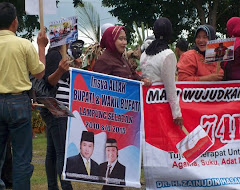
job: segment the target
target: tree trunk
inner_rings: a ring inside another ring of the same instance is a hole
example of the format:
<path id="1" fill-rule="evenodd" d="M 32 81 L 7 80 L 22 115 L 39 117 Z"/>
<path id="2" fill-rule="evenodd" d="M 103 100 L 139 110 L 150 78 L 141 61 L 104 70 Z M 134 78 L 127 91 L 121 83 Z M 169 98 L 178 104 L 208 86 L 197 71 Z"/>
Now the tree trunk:
<path id="1" fill-rule="evenodd" d="M 209 19 L 209 24 L 212 25 L 216 30 L 217 15 L 217 11 L 219 3 L 218 0 L 214 0 L 216 1 L 213 1 L 213 3 L 211 7 L 210 6 L 209 4 L 209 14 L 210 12 L 209 16 L 208 21 Z"/>
<path id="2" fill-rule="evenodd" d="M 203 3 L 202 0 L 193 0 L 193 2 L 196 6 L 197 10 L 200 20 L 201 24 L 206 24 L 206 22 L 205 13 L 203 9 L 202 4 Z"/>

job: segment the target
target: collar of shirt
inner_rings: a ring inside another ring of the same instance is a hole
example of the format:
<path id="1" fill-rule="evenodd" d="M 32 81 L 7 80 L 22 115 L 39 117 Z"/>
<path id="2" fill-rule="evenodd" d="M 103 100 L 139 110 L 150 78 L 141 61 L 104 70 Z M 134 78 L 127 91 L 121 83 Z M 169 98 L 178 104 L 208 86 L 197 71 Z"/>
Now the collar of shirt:
<path id="1" fill-rule="evenodd" d="M 110 173 L 111 173 L 116 164 L 117 160 L 117 159 L 112 163 L 110 165 L 109 161 L 107 166 L 109 167 L 111 165 Z"/>
<path id="2" fill-rule="evenodd" d="M 16 34 L 9 30 L 0 30 L 0 36 L 11 35 L 17 36 L 16 35 Z"/>
<path id="3" fill-rule="evenodd" d="M 85 166 L 86 168 L 87 159 L 84 157 L 83 156 L 80 152 L 80 154 L 83 160 Z M 90 157 L 88 161 L 89 163 L 89 168 L 91 168 L 91 161 Z"/>

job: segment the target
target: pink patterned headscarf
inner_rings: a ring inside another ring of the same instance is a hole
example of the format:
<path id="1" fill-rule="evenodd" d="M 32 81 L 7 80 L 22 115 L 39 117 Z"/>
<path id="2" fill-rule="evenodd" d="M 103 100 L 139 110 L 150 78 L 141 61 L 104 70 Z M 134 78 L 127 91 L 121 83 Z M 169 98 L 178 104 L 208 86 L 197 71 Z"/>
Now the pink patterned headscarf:
<path id="1" fill-rule="evenodd" d="M 126 32 L 125 28 L 122 26 L 115 26 L 111 27 L 107 28 L 107 29 L 103 34 L 102 38 L 100 42 L 100 46 L 103 48 L 107 48 L 106 49 L 112 52 L 117 52 L 117 50 L 115 46 L 115 42 L 117 39 L 121 31 L 124 30 Z"/>

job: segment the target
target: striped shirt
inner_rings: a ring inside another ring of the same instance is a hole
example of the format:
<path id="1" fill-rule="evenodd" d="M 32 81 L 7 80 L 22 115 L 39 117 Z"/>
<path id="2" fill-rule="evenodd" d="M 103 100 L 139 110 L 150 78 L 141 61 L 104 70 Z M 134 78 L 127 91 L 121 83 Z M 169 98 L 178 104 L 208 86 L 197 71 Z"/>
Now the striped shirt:
<path id="1" fill-rule="evenodd" d="M 56 96 L 56 99 L 60 102 L 64 104 L 66 106 L 70 105 L 69 104 L 69 85 L 67 81 L 66 82 L 60 79 L 58 82 L 59 86 Z"/>

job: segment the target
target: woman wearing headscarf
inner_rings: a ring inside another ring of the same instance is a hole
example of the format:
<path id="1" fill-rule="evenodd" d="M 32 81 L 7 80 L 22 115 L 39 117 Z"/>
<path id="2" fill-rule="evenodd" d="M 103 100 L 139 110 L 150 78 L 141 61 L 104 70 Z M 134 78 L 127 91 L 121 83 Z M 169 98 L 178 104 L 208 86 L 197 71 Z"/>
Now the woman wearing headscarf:
<path id="1" fill-rule="evenodd" d="M 224 79 L 227 80 L 240 80 L 240 17 L 233 17 L 227 21 L 227 30 L 229 37 L 233 37 L 236 38 L 234 48 L 234 60 L 226 62 L 225 64 L 224 73 Z"/>
<path id="2" fill-rule="evenodd" d="M 172 25 L 169 19 L 162 17 L 155 21 L 153 30 L 155 37 L 155 39 L 142 54 L 140 59 L 140 63 L 143 77 L 148 78 L 153 82 L 162 82 L 166 90 L 167 98 L 170 105 L 173 117 L 174 124 L 181 126 L 182 124 L 182 116 L 177 95 L 175 83 L 175 74 L 177 61 L 174 52 L 169 48 L 168 44 L 172 35 Z"/>
<path id="3" fill-rule="evenodd" d="M 93 71 L 110 75 L 136 80 L 142 80 L 146 86 L 152 85 L 151 84 L 151 82 L 147 79 L 143 79 L 133 70 L 128 62 L 124 57 L 123 54 L 125 52 L 126 44 L 127 46 L 126 32 L 125 28 L 122 26 L 114 26 L 107 28 L 105 32 L 103 34 L 100 44 L 101 48 L 106 48 L 103 53 L 97 60 L 93 68 Z"/>
<path id="4" fill-rule="evenodd" d="M 209 25 L 199 25 L 195 33 L 195 45 L 193 49 L 187 51 L 187 52 L 183 53 L 177 64 L 178 70 L 178 80 L 181 81 L 221 81 L 223 78 L 223 70 L 220 68 L 219 72 L 217 74 L 217 64 L 216 62 L 207 64 L 204 62 L 205 58 L 205 54 L 207 42 L 210 40 L 214 40 L 216 37 L 216 33 L 213 27 Z"/>
<path id="5" fill-rule="evenodd" d="M 127 45 L 126 32 L 125 28 L 122 26 L 114 26 L 107 28 L 103 34 L 100 44 L 101 48 L 105 48 L 105 49 L 103 53 L 97 60 L 94 66 L 93 67 L 93 71 L 110 75 L 126 78 L 136 80 L 142 80 L 146 86 L 147 86 L 151 85 L 151 81 L 147 79 L 142 79 L 131 67 L 123 55 L 125 51 L 126 45 Z M 104 185 L 102 189 L 103 190 L 119 190 L 125 189 L 122 187 L 106 186 Z"/>

